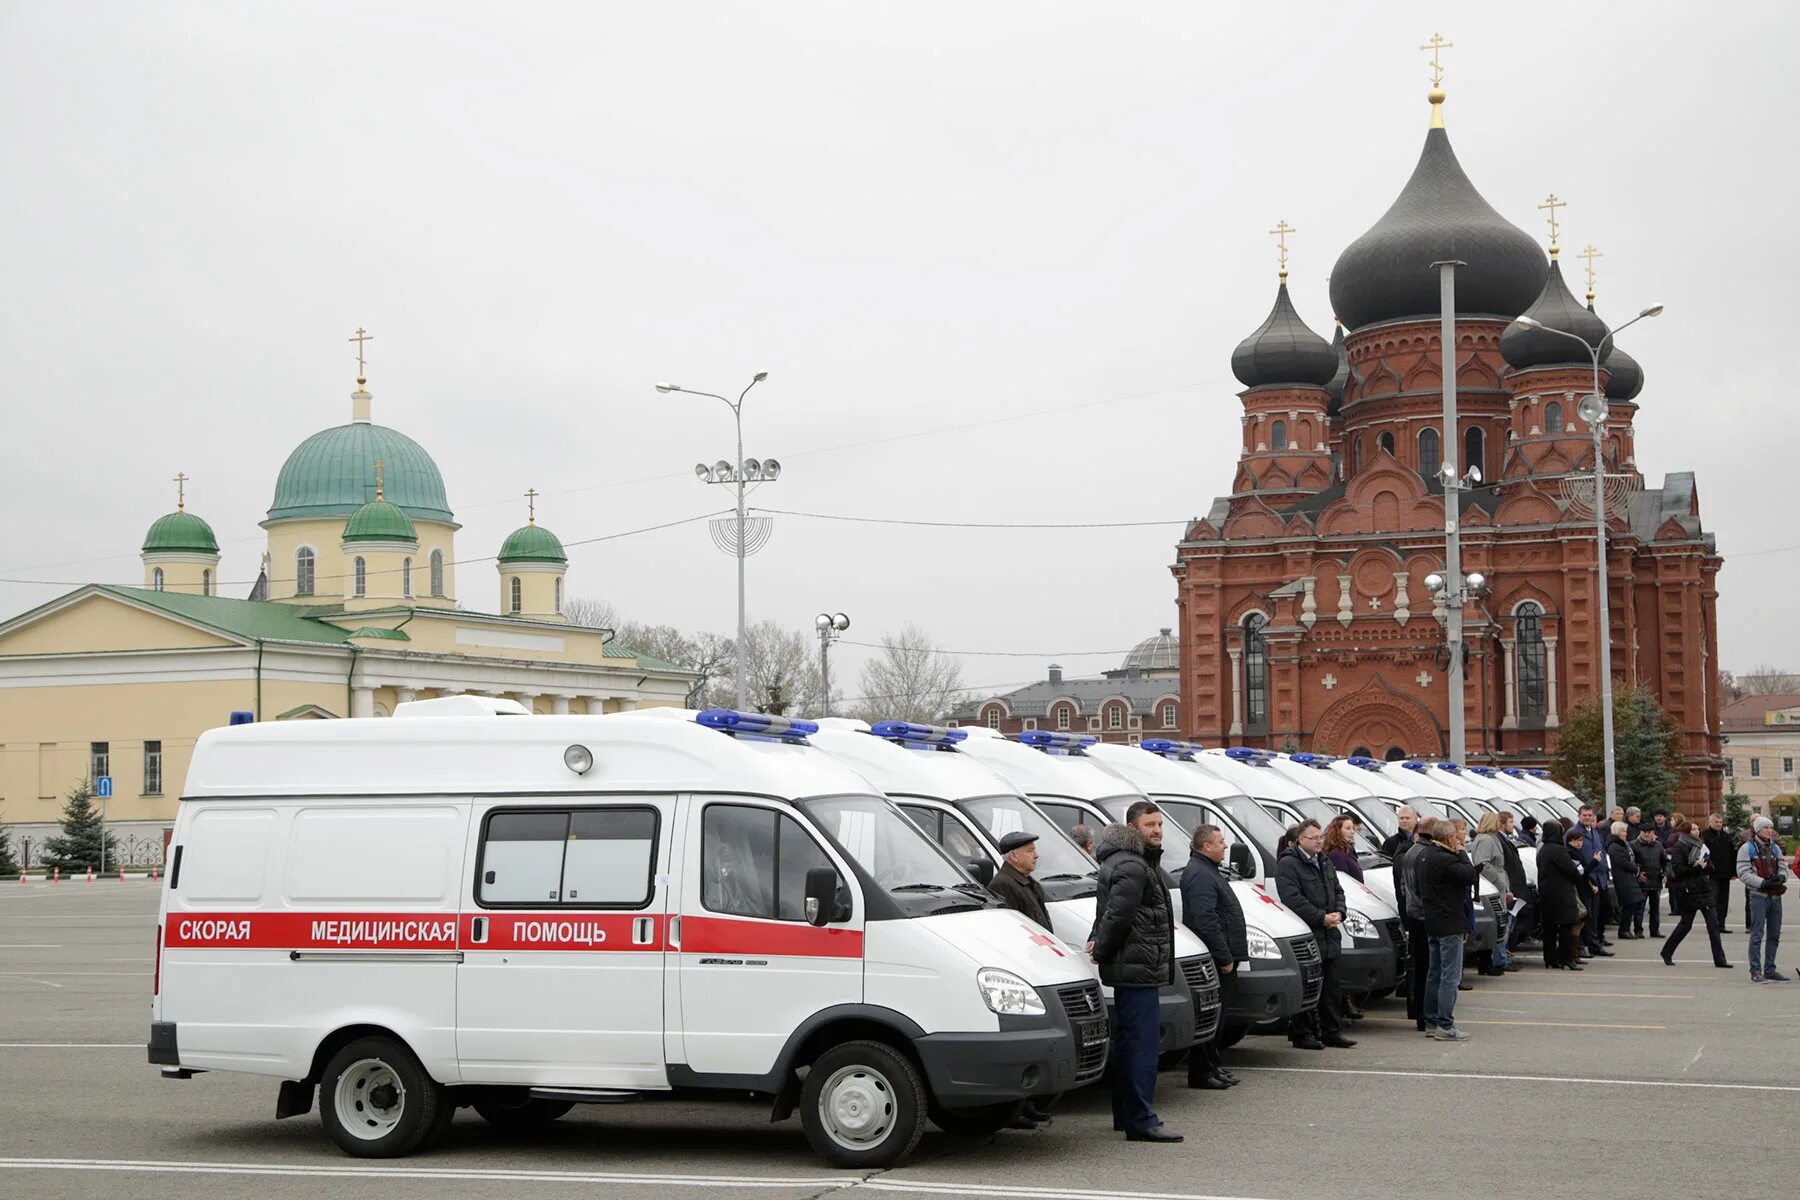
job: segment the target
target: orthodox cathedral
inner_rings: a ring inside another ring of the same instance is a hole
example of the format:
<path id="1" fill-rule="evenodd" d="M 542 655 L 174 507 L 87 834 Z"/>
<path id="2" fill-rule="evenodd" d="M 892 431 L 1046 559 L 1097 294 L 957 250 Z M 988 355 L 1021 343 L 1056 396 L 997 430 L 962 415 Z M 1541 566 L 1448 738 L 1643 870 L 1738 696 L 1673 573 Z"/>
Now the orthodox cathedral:
<path id="1" fill-rule="evenodd" d="M 1572 295 L 1559 263 L 1553 195 L 1549 253 L 1489 206 L 1459 165 L 1443 121 L 1443 92 L 1433 83 L 1431 124 L 1415 170 L 1385 214 L 1339 255 L 1329 281 L 1338 327 L 1330 344 L 1305 324 L 1288 295 L 1284 221 L 1280 278 L 1270 315 L 1231 355 L 1241 402 L 1242 447 L 1231 489 L 1185 531 L 1176 553 L 1181 709 L 1188 734 L 1212 742 L 1393 758 L 1447 755 L 1446 613 L 1425 578 L 1444 569 L 1444 463 L 1477 469 L 1458 496 L 1463 568 L 1487 581 L 1465 605 L 1467 762 L 1526 767 L 1547 766 L 1566 713 L 1600 692 L 1600 637 L 1610 637 L 1616 686 L 1647 685 L 1679 729 L 1686 811 L 1717 805 L 1724 765 L 1715 690 L 1719 552 L 1701 523 L 1695 476 L 1678 472 L 1649 487 L 1635 458 L 1634 430 L 1645 374 L 1593 308 L 1592 247 L 1586 305 Z M 1459 411 L 1454 445 L 1444 446 L 1440 263 L 1456 260 L 1454 355 Z M 1603 452 L 1611 629 L 1599 630 L 1593 478 L 1596 443 Z M 1599 376 L 1607 404 L 1598 442 L 1577 407 L 1594 389 L 1590 346 L 1605 349 Z"/>
<path id="2" fill-rule="evenodd" d="M 185 476 L 178 476 L 177 508 L 152 522 L 142 544 L 143 586 L 88 585 L 0 624 L 0 816 L 23 840 L 56 823 L 67 791 L 82 779 L 111 781 L 107 816 L 120 836 L 143 837 L 152 855 L 173 816 L 194 741 L 203 730 L 235 720 L 255 721 L 389 715 L 397 703 L 464 692 L 513 699 L 540 713 L 597 713 L 684 703 L 694 678 L 688 671 L 614 644 L 611 631 L 568 624 L 563 613 L 567 556 L 558 537 L 536 521 L 534 491 L 527 523 L 506 537 L 496 556 L 496 612 L 483 612 L 459 603 L 457 525 L 438 466 L 420 444 L 398 430 L 374 423 L 365 377 L 351 395 L 351 420 L 307 437 L 281 464 L 263 526 L 268 538 L 260 575 L 244 598 L 221 595 L 219 545 L 210 524 L 186 507 Z"/>

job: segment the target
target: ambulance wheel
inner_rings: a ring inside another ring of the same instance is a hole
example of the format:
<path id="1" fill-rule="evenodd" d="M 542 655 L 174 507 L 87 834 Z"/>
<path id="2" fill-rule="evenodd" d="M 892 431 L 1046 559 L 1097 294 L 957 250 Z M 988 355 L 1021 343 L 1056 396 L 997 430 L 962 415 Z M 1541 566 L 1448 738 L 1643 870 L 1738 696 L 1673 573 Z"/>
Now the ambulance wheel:
<path id="1" fill-rule="evenodd" d="M 1218 1041 L 1221 1048 L 1228 1048 L 1234 1046 L 1244 1038 L 1248 1031 L 1248 1026 L 1227 1024 L 1222 1027 L 1218 1037 Z"/>
<path id="2" fill-rule="evenodd" d="M 539 1128 L 562 1117 L 574 1108 L 574 1103 L 529 1098 L 528 1092 L 522 1089 L 492 1089 L 472 1104 L 473 1108 L 488 1123 L 504 1130 L 519 1131 Z"/>
<path id="3" fill-rule="evenodd" d="M 899 1162 L 913 1150 L 922 1136 L 927 1094 L 917 1069 L 903 1054 L 880 1042 L 859 1040 L 843 1043 L 824 1052 L 811 1065 L 802 1089 L 800 1112 L 803 1128 L 813 1149 L 834 1166 L 848 1168 L 883 1168 Z"/>
<path id="4" fill-rule="evenodd" d="M 957 1135 L 988 1135 L 999 1131 L 1017 1116 L 1023 1107 L 1023 1100 L 959 1109 L 945 1109 L 933 1100 L 927 1108 L 931 1122 L 944 1132 Z"/>
<path id="5" fill-rule="evenodd" d="M 411 1051 L 398 1041 L 383 1037 L 358 1038 L 338 1051 L 326 1065 L 321 1082 L 321 1116 L 327 1132 L 340 1149 L 353 1157 L 397 1157 L 412 1152 L 438 1126 L 442 1107 L 450 1103 L 442 1087 L 429 1077 Z"/>

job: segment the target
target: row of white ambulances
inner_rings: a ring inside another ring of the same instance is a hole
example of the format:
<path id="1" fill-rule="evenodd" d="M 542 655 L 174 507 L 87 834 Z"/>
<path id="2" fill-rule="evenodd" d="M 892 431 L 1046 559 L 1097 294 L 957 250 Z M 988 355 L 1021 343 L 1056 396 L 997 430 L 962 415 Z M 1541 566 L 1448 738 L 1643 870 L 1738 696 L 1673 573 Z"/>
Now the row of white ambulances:
<path id="1" fill-rule="evenodd" d="M 576 1103 L 618 1101 L 686 1089 L 762 1094 L 778 1119 L 798 1110 L 807 1139 L 827 1161 L 850 1168 L 893 1164 L 915 1145 L 928 1118 L 949 1129 L 998 1128 L 1028 1099 L 1050 1097 L 1098 1079 L 1108 1050 L 1104 1002 L 1091 962 L 992 899 L 873 782 L 810 739 L 815 725 L 728 710 L 532 717 L 508 701 L 452 697 L 397 706 L 395 719 L 253 724 L 205 732 L 196 747 L 175 826 L 159 924 L 149 1060 L 175 1078 L 228 1070 L 279 1079 L 278 1118 L 308 1112 L 316 1096 L 328 1134 L 350 1155 L 404 1155 L 441 1129 L 462 1104 L 509 1126 L 554 1120 Z"/>

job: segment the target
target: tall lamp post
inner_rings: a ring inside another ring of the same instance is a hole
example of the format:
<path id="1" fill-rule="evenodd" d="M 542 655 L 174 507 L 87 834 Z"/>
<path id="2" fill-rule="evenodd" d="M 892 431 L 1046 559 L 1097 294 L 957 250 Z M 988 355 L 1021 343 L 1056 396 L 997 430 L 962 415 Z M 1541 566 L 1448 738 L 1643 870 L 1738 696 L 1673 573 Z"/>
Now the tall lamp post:
<path id="1" fill-rule="evenodd" d="M 659 393 L 681 393 L 718 399 L 732 410 L 736 431 L 736 463 L 696 464 L 695 475 L 702 483 L 734 485 L 736 494 L 735 533 L 722 542 L 715 529 L 715 543 L 734 554 L 737 560 L 737 635 L 734 668 L 736 684 L 736 705 L 739 710 L 747 710 L 747 680 L 743 665 L 746 641 L 746 583 L 745 558 L 754 550 L 747 547 L 745 485 L 750 482 L 771 482 L 780 476 L 781 466 L 776 460 L 744 459 L 741 409 L 749 391 L 768 377 L 766 370 L 756 373 L 735 402 L 722 395 L 690 389 L 664 382 L 654 385 Z M 768 535 L 765 529 L 758 539 L 757 549 Z"/>
<path id="2" fill-rule="evenodd" d="M 822 716 L 831 716 L 831 692 L 829 678 L 829 646 L 850 626 L 850 619 L 843 613 L 830 614 L 822 612 L 814 619 L 820 640 L 820 661 L 822 696 Z"/>
<path id="3" fill-rule="evenodd" d="M 1589 424 L 1594 448 L 1593 494 L 1599 602 L 1598 621 L 1600 660 L 1604 780 L 1606 807 L 1609 812 L 1616 804 L 1615 745 L 1611 656 L 1610 596 L 1608 579 L 1606 475 L 1603 441 L 1604 427 L 1608 406 L 1598 378 L 1606 344 L 1619 332 L 1642 320 L 1662 313 L 1665 306 L 1655 303 L 1615 330 L 1610 330 L 1593 346 L 1577 334 L 1550 327 L 1527 315 L 1517 319 L 1525 327 L 1561 336 L 1577 342 L 1590 357 L 1593 371 L 1593 391 L 1578 407 L 1579 416 Z"/>

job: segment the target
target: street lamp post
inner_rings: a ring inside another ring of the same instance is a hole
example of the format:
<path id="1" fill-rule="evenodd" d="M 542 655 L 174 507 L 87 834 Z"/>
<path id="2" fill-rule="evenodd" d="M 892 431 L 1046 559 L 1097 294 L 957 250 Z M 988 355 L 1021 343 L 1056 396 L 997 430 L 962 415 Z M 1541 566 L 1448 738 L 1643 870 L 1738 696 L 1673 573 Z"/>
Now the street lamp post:
<path id="1" fill-rule="evenodd" d="M 1606 475 L 1603 442 L 1604 425 L 1608 407 L 1600 385 L 1599 372 L 1605 347 L 1618 331 L 1647 318 L 1659 315 L 1665 307 L 1659 303 L 1646 308 L 1617 330 L 1610 330 L 1593 346 L 1577 334 L 1554 328 L 1526 315 L 1517 319 L 1521 325 L 1574 340 L 1590 355 L 1593 374 L 1593 390 L 1577 410 L 1590 427 L 1594 453 L 1593 478 L 1593 502 L 1597 559 L 1598 617 L 1598 636 L 1600 659 L 1605 804 L 1608 812 L 1616 805 L 1616 781 L 1609 583 L 1608 579 L 1605 481 Z"/>
<path id="2" fill-rule="evenodd" d="M 831 692 L 829 678 L 829 647 L 850 625 L 850 619 L 843 613 L 830 614 L 822 612 L 814 619 L 820 640 L 821 699 L 822 716 L 831 716 Z"/>
<path id="3" fill-rule="evenodd" d="M 735 536 L 732 543 L 737 563 L 737 632 L 734 666 L 736 685 L 736 705 L 739 710 L 747 710 L 747 681 L 743 661 L 746 645 L 746 529 L 745 486 L 747 482 L 771 482 L 780 475 L 780 464 L 773 459 L 762 462 L 744 459 L 741 409 L 747 394 L 754 386 L 767 378 L 767 371 L 756 373 L 735 402 L 722 395 L 689 389 L 670 383 L 656 383 L 656 390 L 661 393 L 677 392 L 718 399 L 732 410 L 736 431 L 736 463 L 697 464 L 695 474 L 704 483 L 735 485 Z"/>

